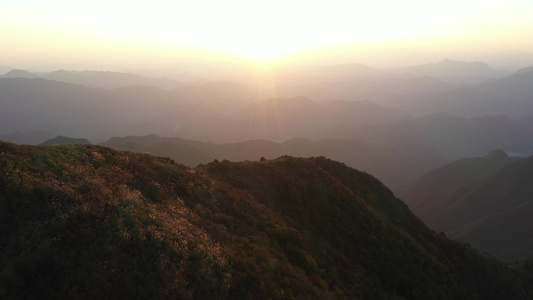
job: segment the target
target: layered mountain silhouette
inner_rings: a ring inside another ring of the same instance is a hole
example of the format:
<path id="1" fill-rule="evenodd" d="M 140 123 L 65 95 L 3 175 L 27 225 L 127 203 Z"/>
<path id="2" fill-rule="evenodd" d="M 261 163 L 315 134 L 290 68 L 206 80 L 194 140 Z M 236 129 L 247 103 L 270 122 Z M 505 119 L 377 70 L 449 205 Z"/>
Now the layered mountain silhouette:
<path id="1" fill-rule="evenodd" d="M 514 119 L 518 119 L 530 115 L 533 108 L 533 103 L 530 96 L 532 92 L 533 70 L 525 69 L 504 77 L 485 81 L 476 85 L 464 86 L 444 91 L 431 93 L 414 97 L 404 97 L 400 95 L 380 102 L 385 105 L 402 109 L 410 112 L 416 115 L 422 115 L 432 113 L 438 111 L 464 117 L 474 117 L 487 114 L 492 115 L 505 115 Z"/>
<path id="2" fill-rule="evenodd" d="M 324 139 L 315 141 L 301 138 L 290 139 L 282 143 L 263 140 L 253 140 L 237 143 L 216 144 L 176 138 L 167 138 L 154 135 L 142 136 L 115 137 L 101 144 L 107 146 L 120 149 L 168 157 L 188 166 L 195 166 L 213 161 L 213 159 L 234 161 L 257 160 L 261 157 L 270 159 L 285 155 L 306 157 L 317 156 L 325 156 L 345 163 L 349 166 L 374 174 L 381 180 L 392 187 L 403 186 L 425 172 L 446 162 L 447 161 L 433 151 L 404 151 L 382 147 L 356 140 L 336 139 Z"/>
<path id="3" fill-rule="evenodd" d="M 531 71 L 527 67 L 507 77 L 493 77 L 498 74 L 484 64 L 450 61 L 445 61 L 412 69 L 435 70 L 451 68 L 450 74 L 485 72 L 493 79 L 478 84 L 458 86 L 444 81 L 441 77 L 429 77 L 429 73 L 410 75 L 398 70 L 378 70 L 359 64 L 352 64 L 332 66 L 285 67 L 271 74 L 270 87 L 260 88 L 256 85 L 267 85 L 262 81 L 251 83 L 243 79 L 239 83 L 223 80 L 185 85 L 169 79 L 145 77 L 128 73 L 93 71 L 57 71 L 39 76 L 52 80 L 19 78 L 35 76 L 27 71 L 14 70 L 10 72 L 15 78 L 0 78 L 0 100 L 3 104 L 0 137 L 17 131 L 25 133 L 40 129 L 53 135 L 84 136 L 90 140 L 103 141 L 113 136 L 154 134 L 220 142 L 234 142 L 252 139 L 265 139 L 281 141 L 296 137 L 311 138 L 330 138 L 322 133 L 342 123 L 373 124 L 386 124 L 411 118 L 411 114 L 419 116 L 442 112 L 467 118 L 489 115 L 504 115 L 518 122 L 531 115 Z M 503 147 L 496 144 L 493 149 Z"/>
<path id="4" fill-rule="evenodd" d="M 263 139 L 277 141 L 282 141 L 297 137 L 315 137 L 328 128 L 348 122 L 354 122 L 358 124 L 387 124 L 411 118 L 408 113 L 398 110 L 385 107 L 370 101 L 334 101 L 326 103 L 319 103 L 304 97 L 285 99 L 274 98 L 249 105 L 227 118 L 213 119 L 189 124 L 177 130 L 176 134 L 181 137 L 192 139 L 198 139 L 204 136 L 208 136 L 212 139 L 221 142 L 237 142 L 256 139 Z"/>
<path id="5" fill-rule="evenodd" d="M 2 109 L 0 113 L 0 129 L 4 135 L 17 131 L 32 131 L 37 130 L 50 131 L 86 122 L 93 122 L 103 117 L 97 114 L 107 105 L 105 91 L 72 84 L 56 82 L 42 79 L 8 78 L 1 78 L 0 83 Z M 84 136 L 76 134 L 63 134 L 71 136 Z"/>
<path id="6" fill-rule="evenodd" d="M 180 111 L 180 115 L 175 116 L 172 123 L 165 123 L 163 128 L 156 128 L 165 133 L 172 133 L 175 125 L 190 121 L 186 119 L 181 119 L 180 116 L 191 116 L 199 109 L 194 105 L 185 106 L 171 92 L 152 87 L 128 87 L 112 90 L 96 89 L 74 84 L 41 79 L 3 78 L 0 81 L 0 99 L 3 108 L 0 112 L 0 136 L 7 136 L 15 132 L 27 133 L 37 130 L 50 132 L 51 136 L 63 135 L 68 136 L 84 136 L 91 140 L 104 140 L 118 134 L 140 133 L 145 134 L 153 133 L 153 127 L 146 132 L 135 129 L 143 124 L 159 122 L 171 109 Z M 218 112 L 214 111 L 210 117 L 216 117 Z"/>
<path id="7" fill-rule="evenodd" d="M 262 157 L 274 158 L 281 155 L 324 155 L 372 173 L 393 188 L 406 184 L 424 172 L 460 158 L 484 155 L 494 148 L 528 156 L 532 153 L 527 119 L 517 122 L 504 116 L 485 116 L 467 119 L 444 114 L 437 114 L 416 118 L 405 112 L 382 106 L 371 101 L 334 101 L 322 103 L 303 97 L 287 99 L 274 98 L 249 104 L 245 94 L 234 103 L 233 113 L 217 109 L 217 105 L 211 105 L 208 99 L 224 104 L 245 89 L 241 86 L 225 82 L 212 83 L 205 94 L 197 93 L 196 101 L 183 100 L 171 91 L 166 91 L 155 87 L 137 86 L 108 90 L 90 88 L 78 85 L 41 79 L 3 78 L 0 83 L 3 108 L 0 112 L 0 139 L 21 143 L 40 143 L 58 135 L 84 137 L 93 142 L 104 141 L 114 136 L 139 136 L 155 134 L 185 138 L 192 149 L 184 150 L 168 145 L 140 151 L 173 157 L 177 160 L 191 166 L 217 159 L 241 160 Z M 224 144 L 247 145 L 249 140 L 274 140 L 252 155 L 241 155 L 242 151 L 222 151 L 223 147 L 198 147 L 201 143 L 191 146 L 191 140 L 202 140 Z M 279 143 L 302 137 L 309 143 L 294 147 Z M 179 156 L 172 154 L 187 150 L 188 155 Z M 33 134 L 38 127 L 42 134 Z M 193 149 L 199 150 L 197 159 Z M 328 148 L 325 144 L 335 145 Z"/>
<path id="8" fill-rule="evenodd" d="M 505 260 L 510 261 L 533 258 L 533 241 L 529 238 L 533 225 L 531 220 L 533 195 L 531 180 L 533 172 L 533 158 L 516 158 L 508 157 L 502 150 L 490 152 L 486 157 L 463 159 L 429 172 L 397 193 L 424 222 L 436 230 L 445 232 L 452 237 L 469 243 L 473 246 Z"/>
<path id="9" fill-rule="evenodd" d="M 443 113 L 437 113 L 421 117 L 415 118 L 386 125 L 359 125 L 346 123 L 328 130 L 323 136 L 355 139 L 394 149 L 409 149 L 413 150 L 432 149 L 450 162 L 462 158 L 484 155 L 496 148 L 525 156 L 530 155 L 533 151 L 525 120 L 517 122 L 505 116 L 494 116 L 488 115 L 472 118 L 463 118 Z"/>
<path id="10" fill-rule="evenodd" d="M 445 59 L 440 62 L 420 65 L 398 70 L 395 71 L 400 71 L 420 77 L 430 77 L 442 79 L 454 83 L 473 83 L 480 82 L 485 80 L 503 77 L 509 74 L 510 72 L 493 69 L 488 64 L 481 62 L 468 62 Z"/>
<path id="11" fill-rule="evenodd" d="M 222 80 L 217 80 L 195 85 L 190 85 L 178 87 L 173 90 L 173 97 L 178 98 L 182 104 L 204 104 L 224 114 L 230 114 L 239 109 L 251 103 L 262 99 L 258 99 L 248 87 L 238 83 Z M 214 114 L 214 118 L 218 115 Z"/>
<path id="12" fill-rule="evenodd" d="M 41 79 L 3 78 L 0 81 L 0 98 L 4 108 L 0 113 L 0 135 L 7 135 L 16 131 L 29 132 L 37 129 L 50 132 L 55 135 L 74 136 L 83 136 L 91 140 L 104 140 L 116 135 L 131 135 L 158 134 L 224 142 L 232 142 L 260 138 L 274 140 L 283 140 L 295 137 L 310 137 L 326 127 L 346 122 L 365 122 L 381 124 L 409 118 L 409 114 L 395 109 L 391 109 L 368 101 L 319 103 L 305 98 L 283 99 L 278 98 L 250 104 L 250 99 L 243 86 L 222 82 L 215 82 L 194 88 L 168 91 L 153 87 L 134 86 L 110 90 L 96 89 L 74 84 Z"/>
<path id="13" fill-rule="evenodd" d="M 0 198 L 0 296 L 12 299 L 43 298 L 221 298 L 244 299 L 252 298 L 429 299 L 439 298 L 500 299 L 530 299 L 533 295 L 531 268 L 526 265 L 508 266 L 430 230 L 388 189 L 372 176 L 324 158 L 282 158 L 241 163 L 217 162 L 191 169 L 169 159 L 87 145 L 42 147 L 0 143 L 0 187 L 2 191 Z"/>
<path id="14" fill-rule="evenodd" d="M 123 87 L 140 85 L 147 86 L 151 86 L 169 90 L 178 87 L 180 83 L 171 79 L 163 78 L 152 78 L 129 73 L 104 71 L 77 71 L 57 70 L 41 77 L 45 79 L 82 85 L 89 87 L 96 88 L 111 89 Z"/>

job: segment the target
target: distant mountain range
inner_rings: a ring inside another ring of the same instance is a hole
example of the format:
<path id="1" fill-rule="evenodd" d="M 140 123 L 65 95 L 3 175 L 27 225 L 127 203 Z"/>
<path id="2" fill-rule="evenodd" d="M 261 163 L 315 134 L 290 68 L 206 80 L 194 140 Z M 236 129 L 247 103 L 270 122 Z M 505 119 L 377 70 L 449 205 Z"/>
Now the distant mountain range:
<path id="1" fill-rule="evenodd" d="M 411 118 L 408 113 L 384 107 L 368 101 L 358 102 L 334 102 L 322 104 L 305 98 L 285 99 L 272 99 L 261 102 L 251 102 L 245 88 L 239 85 L 226 82 L 214 82 L 199 86 L 167 91 L 153 87 L 132 86 L 111 90 L 96 89 L 74 84 L 42 79 L 10 78 L 1 78 L 0 83 L 0 99 L 4 108 L 0 113 L 0 137 L 15 132 L 30 132 L 37 129 L 67 136 L 83 136 L 92 140 L 97 139 L 104 140 L 116 135 L 141 135 L 153 133 L 199 139 L 215 140 L 224 142 L 263 138 L 274 140 L 283 140 L 294 137 L 314 135 L 318 131 L 343 122 L 365 122 L 381 124 Z"/>
<path id="2" fill-rule="evenodd" d="M 109 90 L 93 89 L 77 85 L 38 79 L 4 78 L 0 80 L 1 100 L 4 108 L 0 135 L 4 136 L 17 131 L 30 132 L 37 129 L 51 132 L 57 135 L 80 136 L 103 140 L 114 135 L 136 135 L 153 134 L 180 136 L 185 138 L 225 142 L 255 139 L 284 140 L 296 137 L 314 138 L 335 137 L 351 137 L 364 135 L 359 127 L 348 131 L 349 126 L 368 124 L 385 125 L 412 118 L 408 113 L 380 105 L 370 101 L 335 101 L 321 103 L 302 97 L 287 99 L 274 98 L 264 101 L 254 102 L 245 86 L 224 82 L 216 82 L 193 87 L 181 88 L 169 91 L 147 86 L 133 86 Z M 492 112 L 507 112 L 516 116 L 511 110 L 519 110 L 521 115 L 529 114 L 527 95 L 530 86 L 529 72 L 522 72 L 493 82 L 489 86 L 493 96 L 501 90 L 508 90 L 506 101 L 500 103 L 501 109 Z M 518 125 L 527 137 L 532 135 L 526 119 L 514 125 L 511 120 L 504 121 L 504 117 L 486 117 L 487 121 L 500 119 L 505 132 Z M 496 103 L 487 103 L 492 109 L 484 109 L 485 104 L 479 103 L 470 109 L 479 112 L 495 110 Z M 509 136 L 510 140 L 519 138 L 520 133 L 516 132 Z M 499 128 L 493 121 L 485 130 Z M 461 102 L 460 107 L 471 101 L 476 101 L 474 97 Z M 507 147 L 496 144 L 484 150 Z M 482 123 L 482 118 L 475 118 L 469 123 Z M 424 127 L 428 121 L 412 121 Z M 467 152 L 463 157 L 481 154 Z M 474 134 L 476 130 L 470 129 L 466 131 Z M 521 152 L 514 149 L 505 149 L 512 152 Z M 345 133 L 335 132 L 337 127 Z M 467 121 L 455 119 L 461 124 Z M 453 96 L 446 101 L 454 102 Z M 394 134 L 404 138 L 405 134 Z M 400 129 L 390 128 L 397 133 Z"/>
<path id="3" fill-rule="evenodd" d="M 145 86 L 151 86 L 169 90 L 173 89 L 181 85 L 179 82 L 165 78 L 152 78 L 129 73 L 102 71 L 73 71 L 59 70 L 47 73 L 39 74 L 29 72 L 25 70 L 13 69 L 0 76 L 0 78 L 29 78 L 31 79 L 38 78 L 82 85 L 87 87 L 96 88 L 110 89 L 140 85 Z"/>
<path id="4" fill-rule="evenodd" d="M 505 115 L 517 120 L 531 115 L 533 108 L 533 102 L 530 95 L 533 93 L 533 72 L 529 67 L 508 76 L 497 79 L 488 80 L 475 85 L 458 87 L 443 91 L 405 97 L 400 95 L 394 98 L 385 99 L 380 102 L 385 105 L 398 108 L 399 107 L 416 115 L 422 115 L 434 112 L 444 112 L 463 117 L 472 117 L 489 114 L 496 115 Z"/>
<path id="5" fill-rule="evenodd" d="M 272 76 L 278 80 L 280 94 L 284 90 L 283 83 L 289 89 L 307 85 L 330 97 L 330 101 L 319 101 L 303 96 L 288 98 L 259 98 L 261 94 L 251 86 L 228 81 L 219 81 L 173 86 L 176 82 L 124 73 L 92 71 L 59 71 L 41 75 L 55 80 L 21 78 L 0 78 L 0 139 L 20 143 L 40 143 L 57 135 L 83 137 L 97 144 L 115 136 L 141 136 L 153 134 L 216 143 L 231 143 L 258 140 L 281 142 L 296 138 L 319 141 L 326 139 L 359 140 L 364 144 L 401 157 L 409 156 L 416 166 L 414 174 L 460 158 L 485 155 L 493 149 L 501 149 L 514 155 L 528 156 L 532 153 L 533 125 L 533 103 L 530 98 L 533 79 L 531 70 L 526 68 L 509 76 L 462 87 L 431 77 L 419 77 L 375 69 L 359 64 L 332 66 L 288 66 Z M 482 64 L 451 61 L 447 60 L 436 64 L 414 67 L 412 72 L 461 73 L 476 74 L 484 70 L 493 76 L 498 74 Z M 372 167 L 380 178 L 395 188 L 401 183 L 396 181 L 397 175 L 387 175 Z M 129 85 L 111 89 L 94 88 L 56 80 L 64 80 L 88 84 Z M 7 74 L 31 77 L 30 73 L 14 69 Z M 347 156 L 332 153 L 333 157 L 346 162 L 351 162 Z M 411 112 L 428 114 L 421 117 L 412 117 Z M 156 86 L 163 83 L 174 87 L 165 89 Z M 207 153 L 201 160 L 190 160 L 196 162 L 203 161 L 212 154 Z M 426 158 L 436 159 L 434 163 L 426 164 Z M 359 163 L 353 167 L 367 169 Z M 401 110 L 393 107 L 404 107 L 409 109 Z"/>
<path id="6" fill-rule="evenodd" d="M 403 110 L 418 116 L 439 112 L 470 118 L 485 115 L 504 115 L 516 119 L 530 115 L 532 110 L 532 100 L 527 96 L 531 94 L 531 68 L 525 68 L 512 74 L 508 72 L 493 69 L 481 62 L 462 62 L 450 60 L 444 60 L 440 62 L 401 69 L 385 70 L 377 70 L 355 64 L 350 72 L 350 65 L 337 66 L 342 72 L 329 72 L 336 67 L 328 66 L 304 69 L 310 74 L 301 74 L 297 68 L 277 75 L 280 96 L 289 97 L 305 95 L 311 98 L 324 101 L 339 100 L 370 100 L 386 106 Z"/>
<path id="7" fill-rule="evenodd" d="M 157 87 L 164 89 L 172 89 L 178 87 L 180 83 L 170 79 L 164 78 L 151 78 L 129 73 L 102 71 L 73 71 L 57 70 L 41 77 L 45 79 L 71 83 L 78 84 L 94 88 L 112 89 L 116 88 L 140 85 Z"/>
<path id="8" fill-rule="evenodd" d="M 0 101 L 2 105 L 0 112 L 0 136 L 4 136 L 17 132 L 31 132 L 37 129 L 49 132 L 53 135 L 82 136 L 94 140 L 103 140 L 117 134 L 126 134 L 134 132 L 146 134 L 153 133 L 152 128 L 145 132 L 135 129 L 146 122 L 158 120 L 172 109 L 179 107 L 180 114 L 189 118 L 199 109 L 193 105 L 185 106 L 181 105 L 179 100 L 171 92 L 152 87 L 129 87 L 112 90 L 96 89 L 74 84 L 42 79 L 8 78 L 0 78 Z M 174 123 L 168 124 L 162 129 L 164 133 L 172 132 L 173 126 L 189 120 L 180 119 L 179 115 L 174 118 Z M 211 118 L 217 116 L 217 111 L 212 111 Z"/>
<path id="9" fill-rule="evenodd" d="M 422 117 L 414 118 L 385 125 L 352 124 L 348 123 L 333 127 L 323 133 L 322 137 L 332 137 L 350 139 L 356 139 L 381 146 L 393 149 L 413 150 L 432 149 L 450 162 L 461 158 L 484 155 L 494 149 L 500 148 L 515 155 L 527 156 L 533 153 L 530 134 L 526 123 L 516 122 L 506 116 L 493 116 L 489 115 L 472 118 L 462 118 L 443 113 L 437 113 Z"/>
<path id="10" fill-rule="evenodd" d="M 525 158 L 510 158 L 502 150 L 492 152 L 485 157 L 462 159 L 429 172 L 403 189 L 398 190 L 397 195 L 404 200 L 417 215 L 432 228 L 439 231 L 445 231 L 449 236 L 469 243 L 473 246 L 507 261 L 533 258 L 533 240 L 529 238 L 533 228 L 533 180 L 533 157 Z"/>
<path id="11" fill-rule="evenodd" d="M 531 141 L 533 135 L 528 118 L 518 122 L 504 116 L 485 116 L 473 118 L 463 118 L 441 113 L 415 118 L 408 113 L 380 105 L 371 101 L 333 101 L 322 103 L 303 97 L 286 99 L 274 98 L 257 102 L 251 101 L 245 87 L 234 83 L 221 81 L 170 91 L 148 86 L 134 86 L 108 90 L 90 88 L 79 85 L 42 79 L 2 78 L 0 84 L 2 107 L 0 114 L 0 139 L 21 143 L 39 143 L 58 135 L 84 137 L 93 142 L 102 142 L 114 136 L 142 136 L 151 134 L 224 144 L 254 140 L 268 140 L 273 142 L 256 156 L 237 155 L 211 150 L 200 149 L 197 156 L 192 149 L 182 152 L 186 160 L 176 159 L 191 166 L 210 161 L 216 158 L 237 161 L 265 156 L 271 158 L 287 154 L 300 156 L 322 155 L 342 161 L 353 167 L 370 172 L 394 188 L 408 183 L 423 172 L 460 158 L 484 155 L 493 149 L 502 149 L 514 155 L 528 156 L 532 154 Z M 299 148 L 281 147 L 279 143 L 296 138 L 309 139 L 308 145 Z M 185 150 L 167 150 L 176 146 L 167 145 L 158 149 L 141 150 L 165 156 Z M 320 144 L 335 144 L 339 149 L 326 149 Z M 37 127 L 40 133 L 33 135 Z"/>
<path id="12" fill-rule="evenodd" d="M 500 78 L 510 74 L 510 72 L 491 68 L 488 64 L 481 62 L 467 62 L 445 59 L 437 63 L 430 63 L 402 69 L 396 69 L 395 71 L 403 72 L 418 77 L 430 77 L 437 78 L 457 84 L 474 83 L 480 82 L 489 79 Z"/>
<path id="13" fill-rule="evenodd" d="M 146 97 L 154 98 L 165 97 L 178 98 L 181 104 L 208 103 L 225 112 L 230 112 L 239 107 L 273 97 L 282 98 L 293 98 L 303 96 L 319 102 L 336 100 L 355 101 L 369 100 L 389 107 L 393 107 L 419 116 L 439 112 L 444 112 L 464 117 L 473 117 L 489 114 L 498 115 L 502 114 L 514 118 L 520 118 L 530 115 L 532 101 L 526 96 L 531 94 L 531 69 L 525 68 L 513 74 L 493 69 L 481 62 L 463 62 L 446 59 L 440 62 L 401 69 L 378 70 L 361 64 L 350 64 L 326 66 L 281 66 L 268 72 L 245 74 L 236 82 L 221 81 L 196 84 L 184 84 L 170 79 L 146 77 L 129 73 L 94 71 L 69 71 L 61 70 L 48 73 L 40 73 L 40 77 L 57 81 L 80 84 L 88 87 L 110 89 L 138 86 L 157 87 L 169 92 L 164 95 L 153 90 L 154 95 L 145 94 Z M 13 70 L 0 77 L 16 77 L 33 78 L 37 75 L 21 70 Z"/>
<path id="14" fill-rule="evenodd" d="M 319 136 L 321 132 L 331 127 L 348 122 L 354 122 L 358 124 L 387 124 L 411 118 L 409 114 L 399 110 L 387 108 L 370 101 L 335 101 L 324 103 L 319 103 L 304 97 L 286 99 L 272 98 L 268 100 L 255 103 L 248 105 L 226 118 L 214 119 L 206 119 L 200 122 L 191 123 L 175 131 L 177 135 L 185 138 L 196 139 L 200 137 L 207 136 L 219 142 L 236 142 L 257 139 L 263 139 L 277 141 L 282 141 L 297 137 L 314 137 Z"/>
<path id="15" fill-rule="evenodd" d="M 91 145 L 39 147 L 17 145 L 0 142 L 0 258 L 0 295 L 8 299 L 59 298 L 94 299 L 112 298 L 233 299 L 261 298 L 368 299 L 531 299 L 533 274 L 530 263 L 507 265 L 429 229 L 418 219 L 384 186 L 372 176 L 324 158 L 300 159 L 286 156 L 273 160 L 237 163 L 221 161 L 191 169 L 167 159 Z"/>

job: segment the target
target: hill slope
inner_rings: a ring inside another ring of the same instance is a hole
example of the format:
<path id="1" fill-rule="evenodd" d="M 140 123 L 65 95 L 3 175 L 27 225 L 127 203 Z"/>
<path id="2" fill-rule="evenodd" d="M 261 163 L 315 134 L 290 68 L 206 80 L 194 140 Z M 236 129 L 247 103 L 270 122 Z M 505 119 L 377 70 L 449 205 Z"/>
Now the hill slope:
<path id="1" fill-rule="evenodd" d="M 454 238 L 467 242 L 480 249 L 507 261 L 533 258 L 533 241 L 529 238 L 533 225 L 531 218 L 533 211 L 533 191 L 531 187 L 533 171 L 533 158 L 510 158 L 500 151 L 496 151 L 483 158 L 473 158 L 461 160 L 431 171 L 398 193 L 418 216 L 431 227 L 439 231 L 444 231 Z"/>
<path id="2" fill-rule="evenodd" d="M 531 277 L 521 269 L 504 265 L 426 228 L 389 190 L 373 177 L 324 158 L 304 159 L 285 157 L 276 160 L 244 163 L 213 163 L 193 169 L 175 163 L 171 160 L 95 146 L 21 146 L 0 142 L 0 270 L 0 298 L 59 298 L 112 299 L 137 298 L 266 299 L 270 298 L 429 299 L 530 299 L 533 295 Z"/>

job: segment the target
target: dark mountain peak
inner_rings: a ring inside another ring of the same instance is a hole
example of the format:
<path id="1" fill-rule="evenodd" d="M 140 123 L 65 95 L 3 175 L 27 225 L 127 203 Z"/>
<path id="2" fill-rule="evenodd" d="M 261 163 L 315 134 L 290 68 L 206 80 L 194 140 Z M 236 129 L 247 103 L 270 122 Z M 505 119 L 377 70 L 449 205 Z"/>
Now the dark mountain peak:
<path id="1" fill-rule="evenodd" d="M 50 75 L 64 75 L 70 73 L 75 72 L 77 71 L 69 71 L 62 69 L 58 69 L 60 70 L 53 71 L 47 74 L 47 76 Z"/>
<path id="2" fill-rule="evenodd" d="M 84 145 L 91 144 L 87 139 L 83 138 L 73 138 L 60 135 L 56 137 L 48 140 L 40 144 L 41 145 L 45 145 L 49 146 L 54 145 Z"/>
<path id="3" fill-rule="evenodd" d="M 506 152 L 500 149 L 496 149 L 498 150 L 494 150 L 487 154 L 484 158 L 486 159 L 500 161 L 509 159 L 509 157 Z"/>
<path id="4" fill-rule="evenodd" d="M 447 65 L 452 64 L 459 64 L 463 62 L 461 62 L 456 60 L 448 59 L 450 58 L 446 58 L 436 64 L 442 64 L 444 65 L 449 64 Z"/>
<path id="5" fill-rule="evenodd" d="M 34 74 L 27 71 L 18 69 L 14 69 L 6 73 L 3 77 L 16 78 L 31 78 L 29 79 L 37 78 L 37 75 Z"/>
<path id="6" fill-rule="evenodd" d="M 513 74 L 517 74 L 532 73 L 533 73 L 533 66 L 529 66 L 531 67 L 527 67 L 520 69 Z"/>

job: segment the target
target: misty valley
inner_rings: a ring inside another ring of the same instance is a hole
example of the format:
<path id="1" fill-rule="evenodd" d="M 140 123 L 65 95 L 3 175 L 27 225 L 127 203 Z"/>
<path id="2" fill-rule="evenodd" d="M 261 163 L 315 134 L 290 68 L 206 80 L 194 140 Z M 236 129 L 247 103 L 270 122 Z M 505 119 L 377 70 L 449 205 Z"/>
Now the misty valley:
<path id="1" fill-rule="evenodd" d="M 0 299 L 66 298 L 75 299 L 533 299 L 533 77 L 533 67 L 524 66 L 511 71 L 490 67 L 487 63 L 447 60 L 401 68 L 376 69 L 362 64 L 291 64 L 252 68 L 228 63 L 214 73 L 185 70 L 171 74 L 129 71 L 59 70 L 44 72 L 0 66 L 0 139 Z"/>

